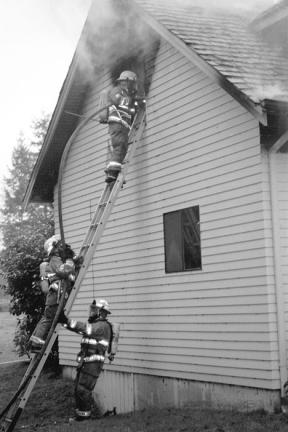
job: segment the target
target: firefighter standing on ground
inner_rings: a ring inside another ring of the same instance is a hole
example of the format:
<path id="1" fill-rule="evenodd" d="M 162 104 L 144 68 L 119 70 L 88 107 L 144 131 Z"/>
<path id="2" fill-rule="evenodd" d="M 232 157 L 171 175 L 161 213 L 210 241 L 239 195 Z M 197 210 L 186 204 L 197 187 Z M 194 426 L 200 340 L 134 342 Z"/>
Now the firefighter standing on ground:
<path id="1" fill-rule="evenodd" d="M 57 311 L 59 301 L 63 287 L 61 283 L 65 282 L 71 285 L 75 278 L 75 267 L 73 259 L 74 254 L 71 248 L 67 245 L 63 248 L 61 241 L 55 236 L 53 236 L 44 242 L 44 249 L 48 256 L 47 260 L 40 264 L 41 285 L 41 289 L 44 294 L 46 294 L 45 309 L 42 317 L 38 323 L 30 339 L 31 345 L 31 352 L 36 352 L 40 351 L 48 334 Z"/>
<path id="2" fill-rule="evenodd" d="M 103 299 L 95 299 L 90 307 L 88 323 L 84 323 L 76 320 L 67 318 L 63 312 L 58 320 L 67 329 L 82 335 L 81 346 L 81 350 L 77 357 L 77 373 L 75 381 L 75 400 L 76 406 L 75 413 L 76 415 L 74 419 L 77 421 L 85 420 L 90 418 L 94 401 L 92 394 L 98 378 L 103 368 L 106 352 L 110 353 L 108 359 L 112 361 L 114 357 L 111 351 L 111 345 L 113 333 L 112 326 L 107 319 L 107 315 L 111 313 L 108 302 Z"/>
<path id="3" fill-rule="evenodd" d="M 129 133 L 135 113 L 137 86 L 137 77 L 135 73 L 131 71 L 123 71 L 117 80 L 118 85 L 110 90 L 108 94 L 108 102 L 109 106 L 108 111 L 108 130 L 111 138 L 112 150 L 111 158 L 105 171 L 106 173 L 106 182 L 112 182 L 116 180 L 118 175 L 121 170 L 122 164 L 128 149 L 128 141 Z"/>

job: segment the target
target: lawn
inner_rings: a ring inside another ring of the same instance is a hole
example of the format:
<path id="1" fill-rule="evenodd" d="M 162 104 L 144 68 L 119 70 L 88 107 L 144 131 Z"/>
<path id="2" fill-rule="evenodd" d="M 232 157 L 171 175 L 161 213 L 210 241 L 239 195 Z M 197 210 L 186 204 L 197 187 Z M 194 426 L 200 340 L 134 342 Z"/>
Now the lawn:
<path id="1" fill-rule="evenodd" d="M 8 308 L 8 304 L 0 302 L 0 363 L 8 361 L 17 360 L 18 358 L 13 341 L 15 330 L 17 320 L 15 316 L 10 315 Z"/>
<path id="2" fill-rule="evenodd" d="M 105 417 L 99 420 L 94 419 L 81 423 L 69 422 L 69 418 L 73 416 L 74 401 L 73 396 L 73 383 L 69 380 L 65 380 L 60 376 L 56 377 L 48 371 L 44 371 L 39 379 L 17 424 L 15 431 L 64 432 L 149 432 L 251 432 L 288 432 L 288 417 L 281 413 L 275 414 L 268 414 L 264 412 L 240 413 L 233 411 L 219 411 L 195 408 L 151 410 Z M 27 367 L 27 363 L 0 364 L 1 381 L 0 388 L 0 412 L 4 408 L 7 402 L 17 388 L 19 382 Z"/>

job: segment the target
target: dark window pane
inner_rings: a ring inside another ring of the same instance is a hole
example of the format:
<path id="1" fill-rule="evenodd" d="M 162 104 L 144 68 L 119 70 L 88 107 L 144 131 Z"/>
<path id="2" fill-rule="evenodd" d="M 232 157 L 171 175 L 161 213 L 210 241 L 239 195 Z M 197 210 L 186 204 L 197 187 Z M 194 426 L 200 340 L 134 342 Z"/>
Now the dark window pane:
<path id="1" fill-rule="evenodd" d="M 164 215 L 164 234 L 165 242 L 166 272 L 174 272 L 181 271 L 182 267 L 182 252 L 181 229 L 181 214 L 178 212 L 173 212 Z"/>
<path id="2" fill-rule="evenodd" d="M 189 208 L 164 214 L 164 230 L 165 252 L 165 269 L 166 273 L 197 269 L 201 269 L 201 253 L 200 230 L 200 223 L 199 206 L 195 206 Z"/>
<path id="3" fill-rule="evenodd" d="M 192 269 L 201 268 L 201 261 L 200 238 L 200 234 L 199 211 L 199 206 L 195 207 L 189 208 L 182 211 L 182 221 L 183 237 L 184 259 L 184 270 L 188 270 Z"/>

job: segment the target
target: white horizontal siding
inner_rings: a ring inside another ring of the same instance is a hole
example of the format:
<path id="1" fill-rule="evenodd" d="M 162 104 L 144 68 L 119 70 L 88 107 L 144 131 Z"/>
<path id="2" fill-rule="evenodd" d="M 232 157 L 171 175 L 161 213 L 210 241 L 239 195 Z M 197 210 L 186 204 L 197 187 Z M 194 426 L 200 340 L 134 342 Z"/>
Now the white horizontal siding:
<path id="1" fill-rule="evenodd" d="M 277 322 L 278 345 L 275 347 L 281 355 L 281 365 L 283 369 L 287 368 L 288 362 L 288 353 L 287 349 L 288 343 L 288 289 L 287 266 L 287 257 L 288 243 L 287 239 L 288 227 L 288 216 L 287 212 L 288 204 L 288 189 L 287 185 L 288 177 L 288 159 L 287 154 L 272 154 L 268 157 L 267 153 L 263 152 L 262 156 L 264 181 L 263 184 L 263 199 L 265 219 L 265 239 L 267 255 L 272 256 L 275 252 L 275 268 L 267 262 L 267 271 L 271 274 L 270 288 L 279 303 L 274 312 L 274 304 L 269 303 L 272 316 L 275 312 L 275 318 Z M 287 370 L 282 373 L 282 379 L 286 380 Z M 274 240 L 271 236 L 275 236 Z M 286 339 L 286 347 L 284 339 Z"/>
<path id="2" fill-rule="evenodd" d="M 97 295 L 106 298 L 111 302 L 114 320 L 122 324 L 118 358 L 113 365 L 106 367 L 114 370 L 266 388 L 279 388 L 276 316 L 273 288 L 273 262 L 271 253 L 271 238 L 266 235 L 263 208 L 263 182 L 257 121 L 226 93 L 167 44 L 162 43 L 158 57 L 147 104 L 147 126 L 128 174 L 126 184 L 120 194 L 74 306 L 71 316 L 85 320 L 90 300 Z M 104 170 L 107 153 L 107 129 L 91 122 L 76 138 L 69 156 L 64 178 L 63 195 L 63 212 L 66 237 L 75 249 L 79 248 L 104 185 Z M 203 270 L 165 275 L 164 262 L 163 213 L 194 205 L 200 205 L 201 239 Z M 72 365 L 79 345 L 78 337 L 63 330 L 61 341 L 61 362 Z M 90 114 L 96 108 L 98 93 L 109 81 L 106 75 L 91 92 L 86 103 L 86 111 Z"/>
<path id="3" fill-rule="evenodd" d="M 284 308 L 286 328 L 285 327 L 286 337 L 286 350 L 288 346 L 288 264 L 287 266 L 288 260 L 288 154 L 277 154 L 273 155 L 275 170 L 275 182 L 278 190 L 274 191 L 277 197 L 278 210 L 277 213 L 279 218 L 278 222 L 279 226 L 279 252 L 280 264 L 279 266 L 281 289 L 284 295 L 284 300 L 285 304 Z M 288 351 L 286 351 L 286 367 L 288 364 Z"/>

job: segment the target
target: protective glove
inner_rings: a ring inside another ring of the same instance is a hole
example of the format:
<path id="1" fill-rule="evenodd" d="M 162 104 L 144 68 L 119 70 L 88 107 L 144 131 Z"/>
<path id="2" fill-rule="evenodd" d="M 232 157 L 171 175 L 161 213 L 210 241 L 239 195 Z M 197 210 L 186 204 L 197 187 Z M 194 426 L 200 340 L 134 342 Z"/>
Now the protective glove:
<path id="1" fill-rule="evenodd" d="M 75 275 L 73 274 L 69 274 L 68 279 L 70 282 L 75 282 Z"/>
<path id="2" fill-rule="evenodd" d="M 64 260 L 70 259 L 72 260 L 75 255 L 75 254 L 70 245 L 66 244 L 64 250 L 64 258 L 65 256 Z"/>
<path id="3" fill-rule="evenodd" d="M 115 354 L 110 353 L 108 356 L 109 361 L 112 362 L 114 360 Z"/>
<path id="4" fill-rule="evenodd" d="M 134 99 L 134 103 L 136 110 L 139 106 L 139 108 L 144 108 L 146 105 L 146 101 L 145 97 L 135 97 Z"/>
<path id="5" fill-rule="evenodd" d="M 76 266 L 81 266 L 83 264 L 84 260 L 83 256 L 81 256 L 75 255 L 73 258 L 73 260 Z"/>

